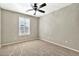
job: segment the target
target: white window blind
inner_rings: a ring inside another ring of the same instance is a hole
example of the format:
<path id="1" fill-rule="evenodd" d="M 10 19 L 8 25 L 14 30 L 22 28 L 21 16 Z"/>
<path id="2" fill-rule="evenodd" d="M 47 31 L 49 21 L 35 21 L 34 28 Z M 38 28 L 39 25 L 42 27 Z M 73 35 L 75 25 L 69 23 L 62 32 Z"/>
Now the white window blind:
<path id="1" fill-rule="evenodd" d="M 19 34 L 20 36 L 25 35 L 30 35 L 30 19 L 25 17 L 19 17 Z"/>

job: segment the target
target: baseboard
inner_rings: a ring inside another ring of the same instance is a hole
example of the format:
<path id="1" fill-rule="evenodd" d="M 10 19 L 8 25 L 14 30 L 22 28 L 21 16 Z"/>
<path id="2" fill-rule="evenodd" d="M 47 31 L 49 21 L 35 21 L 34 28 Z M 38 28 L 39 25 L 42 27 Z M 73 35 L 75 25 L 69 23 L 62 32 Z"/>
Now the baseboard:
<path id="1" fill-rule="evenodd" d="M 52 42 L 47 40 L 41 39 L 41 40 L 51 43 L 64 48 L 77 52 L 79 52 L 79 50 L 78 50 L 65 46 L 58 43 Z"/>
<path id="2" fill-rule="evenodd" d="M 32 39 L 30 40 L 26 41 L 28 40 L 26 40 L 14 42 L 3 44 L 1 44 L 1 47 L 11 45 L 21 43 L 31 41 L 38 40 L 36 39 Z"/>

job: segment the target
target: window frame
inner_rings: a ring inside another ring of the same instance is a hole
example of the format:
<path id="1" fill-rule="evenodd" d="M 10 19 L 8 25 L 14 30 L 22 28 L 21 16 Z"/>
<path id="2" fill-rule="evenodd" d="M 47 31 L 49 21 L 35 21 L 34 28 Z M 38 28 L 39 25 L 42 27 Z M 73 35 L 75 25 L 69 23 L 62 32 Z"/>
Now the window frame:
<path id="1" fill-rule="evenodd" d="M 23 16 L 19 16 L 19 36 L 30 35 L 30 19 L 26 17 Z M 24 28 L 21 28 L 21 27 L 24 26 Z M 27 32 L 26 32 L 26 28 L 27 28 Z M 22 33 L 22 31 L 25 31 Z M 23 29 L 23 30 L 20 29 Z M 23 25 L 21 26 L 21 25 Z M 24 23 L 23 22 L 24 22 Z M 23 24 L 22 23 L 23 23 Z M 26 24 L 25 24 L 26 23 Z"/>

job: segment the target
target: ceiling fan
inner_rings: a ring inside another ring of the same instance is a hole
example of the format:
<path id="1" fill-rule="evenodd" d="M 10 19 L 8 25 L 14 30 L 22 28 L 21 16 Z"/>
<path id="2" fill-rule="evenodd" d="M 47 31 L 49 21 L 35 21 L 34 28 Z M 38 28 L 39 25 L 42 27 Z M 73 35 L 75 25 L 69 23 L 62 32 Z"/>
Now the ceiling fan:
<path id="1" fill-rule="evenodd" d="M 45 13 L 45 11 L 39 9 L 46 6 L 48 4 L 44 3 L 40 5 L 39 5 L 36 3 L 33 4 L 31 4 L 32 9 L 27 10 L 26 12 L 30 11 L 34 11 L 32 10 L 36 11 L 34 13 L 35 16 L 37 11 L 38 11 L 42 13 Z"/>

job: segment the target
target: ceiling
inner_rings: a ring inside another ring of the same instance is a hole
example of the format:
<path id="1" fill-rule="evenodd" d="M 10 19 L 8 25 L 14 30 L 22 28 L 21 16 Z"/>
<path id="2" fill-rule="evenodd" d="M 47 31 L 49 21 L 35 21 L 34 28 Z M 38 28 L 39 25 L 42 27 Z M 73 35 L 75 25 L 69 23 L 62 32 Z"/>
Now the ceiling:
<path id="1" fill-rule="evenodd" d="M 33 3 L 0 3 L 0 7 L 7 10 L 15 11 L 21 13 L 27 14 L 32 16 L 39 17 L 43 16 L 47 14 L 55 11 L 66 6 L 70 5 L 72 3 L 47 3 L 47 6 L 46 6 L 40 9 L 43 10 L 45 11 L 45 13 L 36 12 L 38 13 L 36 15 L 32 15 L 34 14 L 34 11 L 25 12 L 29 9 L 32 9 L 31 4 Z M 43 3 L 38 3 L 38 5 L 42 4 Z"/>

